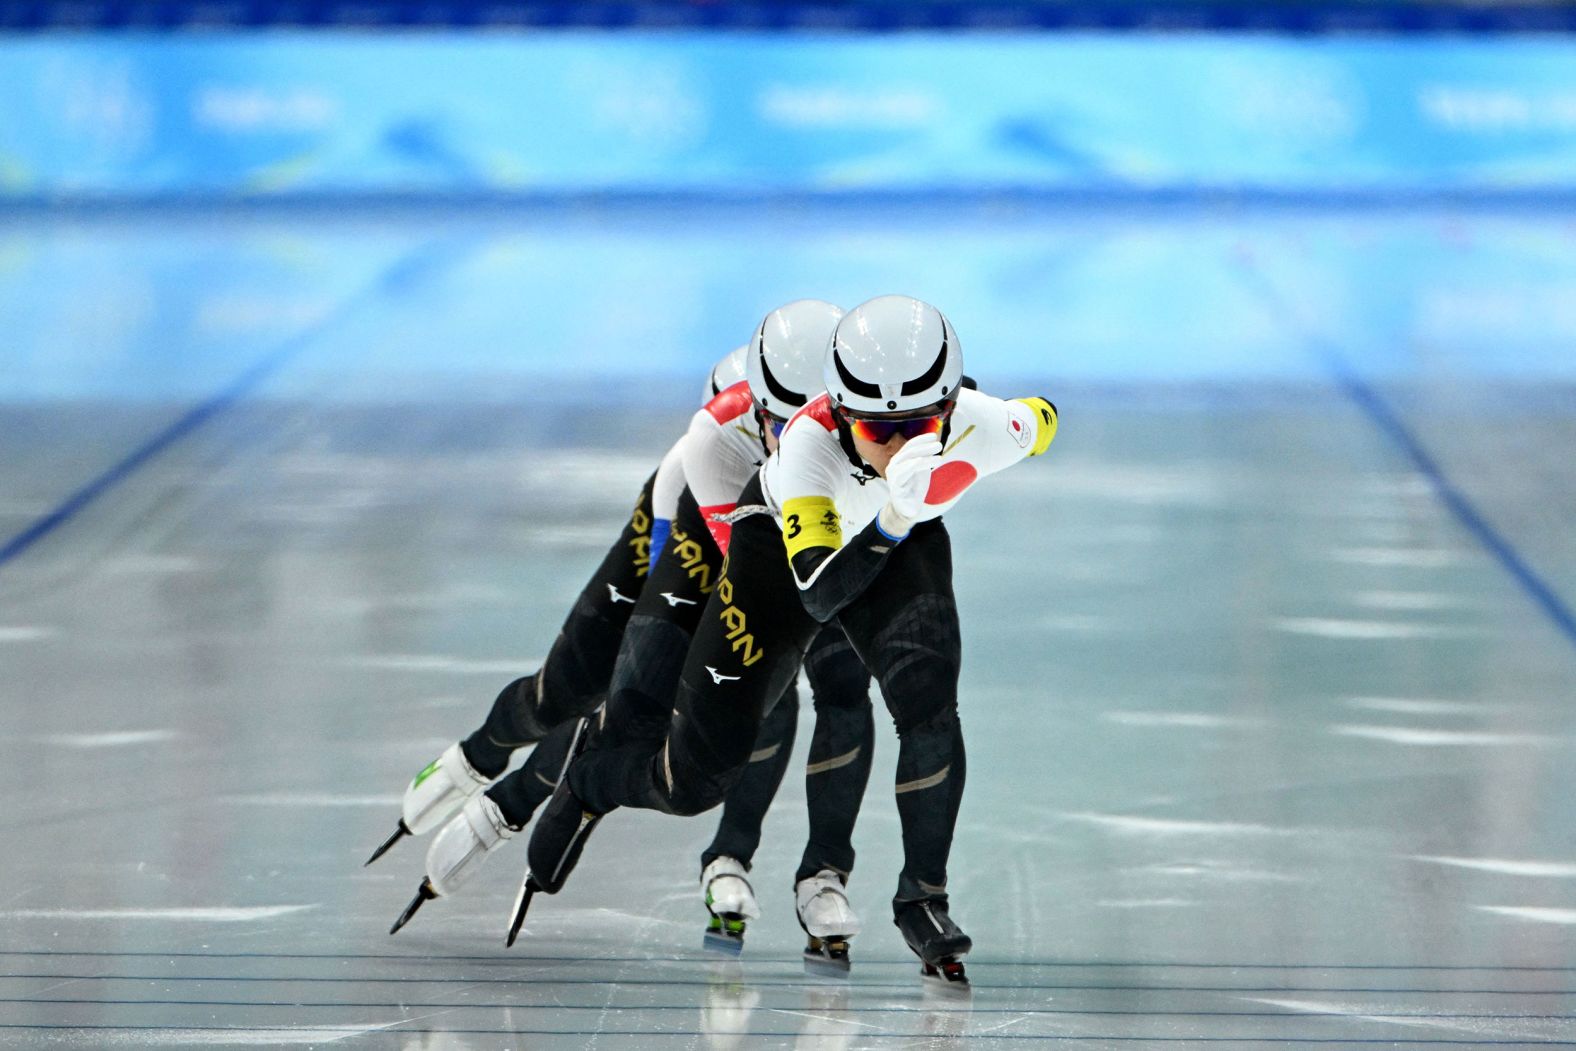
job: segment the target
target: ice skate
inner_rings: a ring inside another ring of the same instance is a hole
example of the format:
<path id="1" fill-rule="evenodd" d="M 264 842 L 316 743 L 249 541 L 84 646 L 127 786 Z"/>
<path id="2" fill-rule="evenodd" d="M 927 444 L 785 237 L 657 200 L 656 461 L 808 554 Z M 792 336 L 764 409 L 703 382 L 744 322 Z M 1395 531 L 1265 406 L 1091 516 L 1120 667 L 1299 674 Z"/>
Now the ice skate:
<path id="1" fill-rule="evenodd" d="M 602 816 L 586 809 L 570 788 L 569 769 L 586 744 L 592 719 L 582 718 L 578 724 L 558 786 L 538 816 L 528 844 L 528 868 L 515 904 L 505 944 L 511 947 L 518 935 L 533 897 L 537 892 L 555 894 L 561 889 L 577 863 L 586 841 Z"/>
<path id="2" fill-rule="evenodd" d="M 741 951 L 747 921 L 760 917 L 758 902 L 746 877 L 746 870 L 742 863 L 732 857 L 720 856 L 708 864 L 702 872 L 700 880 L 706 906 L 710 914 L 703 944 L 708 949 L 736 954 Z"/>
<path id="3" fill-rule="evenodd" d="M 394 833 L 374 851 L 365 864 L 370 865 L 407 835 L 422 835 L 439 826 L 491 783 L 491 779 L 477 772 L 466 759 L 460 744 L 456 742 L 420 771 L 407 788 L 402 801 L 402 817 Z"/>
<path id="4" fill-rule="evenodd" d="M 427 875 L 410 905 L 390 930 L 390 934 L 395 933 L 410 920 L 425 901 L 453 894 L 474 875 L 491 851 L 512 837 L 518 830 L 507 824 L 495 803 L 488 796 L 480 795 L 469 800 L 458 815 L 447 824 L 432 843 L 427 856 Z"/>
<path id="5" fill-rule="evenodd" d="M 967 990 L 969 985 L 961 957 L 972 949 L 972 940 L 950 919 L 946 900 L 942 898 L 906 902 L 898 908 L 894 921 L 908 946 L 922 961 L 921 974 L 948 989 Z"/>
<path id="6" fill-rule="evenodd" d="M 808 943 L 804 953 L 806 972 L 846 978 L 850 967 L 848 940 L 861 931 L 861 925 L 847 898 L 842 876 L 830 869 L 823 869 L 814 876 L 798 881 L 795 887 L 796 909 L 799 923 L 808 935 Z"/>

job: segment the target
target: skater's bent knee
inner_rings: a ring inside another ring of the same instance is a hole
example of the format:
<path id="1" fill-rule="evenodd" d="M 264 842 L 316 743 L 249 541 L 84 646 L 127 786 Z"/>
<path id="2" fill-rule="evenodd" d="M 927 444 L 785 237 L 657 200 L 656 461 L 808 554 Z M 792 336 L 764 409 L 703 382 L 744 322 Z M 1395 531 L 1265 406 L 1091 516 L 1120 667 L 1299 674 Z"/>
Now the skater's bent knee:
<path id="1" fill-rule="evenodd" d="M 710 774 L 695 768 L 683 769 L 674 764 L 662 770 L 666 789 L 664 810 L 679 816 L 693 816 L 714 808 L 723 802 L 732 786 L 736 783 L 743 771 L 742 767 L 730 770 L 720 775 Z M 658 756 L 660 761 L 666 756 Z"/>
<path id="2" fill-rule="evenodd" d="M 945 698 L 921 699 L 918 703 L 906 706 L 896 712 L 894 717 L 897 733 L 902 736 L 914 733 L 936 733 L 950 736 L 957 729 L 959 722 L 955 695 Z"/>

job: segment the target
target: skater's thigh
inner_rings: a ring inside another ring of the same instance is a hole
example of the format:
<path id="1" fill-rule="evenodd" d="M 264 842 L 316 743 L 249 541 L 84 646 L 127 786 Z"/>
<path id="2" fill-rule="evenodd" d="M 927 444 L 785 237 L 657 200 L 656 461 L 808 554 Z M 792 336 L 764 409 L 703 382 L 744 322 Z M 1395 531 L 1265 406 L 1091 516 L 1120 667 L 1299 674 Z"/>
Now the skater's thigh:
<path id="1" fill-rule="evenodd" d="M 813 694 L 815 708 L 832 707 L 861 708 L 870 705 L 869 692 L 871 674 L 849 640 L 840 622 L 834 621 L 821 628 L 812 642 L 804 661 L 805 674 Z"/>
<path id="2" fill-rule="evenodd" d="M 668 725 L 678 679 L 695 630 L 720 571 L 721 554 L 705 528 L 694 499 L 687 488 L 681 493 L 670 536 L 631 616 L 620 645 L 608 689 L 607 730 L 614 740 L 661 740 Z"/>
<path id="3" fill-rule="evenodd" d="M 775 521 L 768 515 L 754 515 L 736 522 L 723 574 L 702 616 L 684 665 L 678 708 L 674 713 L 673 734 L 689 741 L 713 763 L 746 762 L 765 710 L 792 684 L 817 625 L 805 611 L 792 578 Z"/>
<path id="4" fill-rule="evenodd" d="M 940 520 L 918 524 L 907 538 L 899 544 L 868 589 L 843 610 L 838 618 L 854 648 L 876 678 L 900 730 L 954 709 L 961 658 L 961 633 L 953 587 L 950 541 Z"/>
<path id="5" fill-rule="evenodd" d="M 705 525 L 704 520 L 689 489 L 685 488 L 680 495 L 668 539 L 651 570 L 634 610 L 635 615 L 659 618 L 691 633 L 700 617 L 707 597 L 715 587 L 721 568 L 722 554 Z"/>

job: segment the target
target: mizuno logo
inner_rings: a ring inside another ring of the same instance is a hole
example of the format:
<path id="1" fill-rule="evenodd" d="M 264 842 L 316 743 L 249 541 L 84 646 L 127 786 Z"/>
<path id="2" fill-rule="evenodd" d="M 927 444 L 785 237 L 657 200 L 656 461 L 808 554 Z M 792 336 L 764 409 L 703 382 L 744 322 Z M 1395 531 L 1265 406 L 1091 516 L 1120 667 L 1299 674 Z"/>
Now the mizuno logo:
<path id="1" fill-rule="evenodd" d="M 634 604 L 635 600 L 622 595 L 612 584 L 607 585 L 612 603 L 616 605 L 620 601 Z"/>
<path id="2" fill-rule="evenodd" d="M 693 605 L 698 604 L 694 601 L 679 597 L 665 591 L 661 596 L 666 599 L 671 607 L 675 607 L 681 604 Z"/>
<path id="3" fill-rule="evenodd" d="M 714 680 L 714 684 L 720 684 L 724 681 L 737 681 L 742 677 L 736 676 L 727 676 L 720 673 L 714 668 L 710 666 L 706 666 L 706 670 L 710 673 Z"/>

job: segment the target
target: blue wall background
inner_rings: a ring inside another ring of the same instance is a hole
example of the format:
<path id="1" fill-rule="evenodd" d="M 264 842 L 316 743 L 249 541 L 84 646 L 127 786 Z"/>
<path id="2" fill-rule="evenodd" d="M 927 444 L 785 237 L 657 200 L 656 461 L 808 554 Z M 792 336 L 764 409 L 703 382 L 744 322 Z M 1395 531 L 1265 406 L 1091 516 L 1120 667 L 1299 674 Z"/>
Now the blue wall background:
<path id="1" fill-rule="evenodd" d="M 701 31 L 383 34 L 290 29 L 252 34 L 80 33 L 0 36 L 0 200 L 27 202 L 89 199 L 542 196 L 594 194 L 1109 193 L 1140 196 L 1221 191 L 1321 196 L 1384 194 L 1544 195 L 1576 193 L 1576 39 L 1554 35 L 1389 37 L 1048 33 L 781 34 Z"/>

